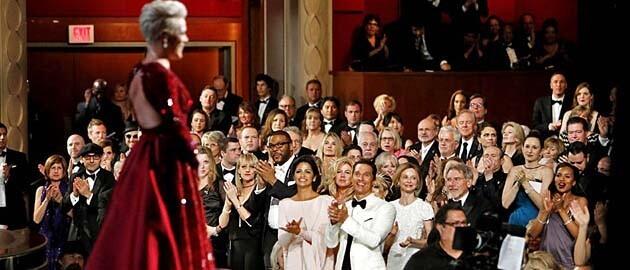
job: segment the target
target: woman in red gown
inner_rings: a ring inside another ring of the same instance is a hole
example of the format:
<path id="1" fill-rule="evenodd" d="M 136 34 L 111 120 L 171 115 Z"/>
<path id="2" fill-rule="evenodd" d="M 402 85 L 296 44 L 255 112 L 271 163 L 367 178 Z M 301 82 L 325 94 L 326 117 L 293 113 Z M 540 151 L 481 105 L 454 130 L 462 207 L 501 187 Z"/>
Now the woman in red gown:
<path id="1" fill-rule="evenodd" d="M 179 1 L 157 0 L 143 6 L 140 18 L 141 30 L 148 44 L 148 50 L 144 61 L 135 67 L 131 78 L 129 94 L 143 135 L 126 160 L 113 194 L 100 232 L 86 269 L 94 270 L 103 269 L 214 269 L 210 244 L 206 233 L 201 201 L 197 189 L 196 161 L 186 124 L 186 115 L 192 103 L 188 91 L 180 80 L 170 69 L 170 60 L 178 60 L 182 58 L 184 43 L 188 41 L 185 18 L 187 13 L 185 6 Z"/>

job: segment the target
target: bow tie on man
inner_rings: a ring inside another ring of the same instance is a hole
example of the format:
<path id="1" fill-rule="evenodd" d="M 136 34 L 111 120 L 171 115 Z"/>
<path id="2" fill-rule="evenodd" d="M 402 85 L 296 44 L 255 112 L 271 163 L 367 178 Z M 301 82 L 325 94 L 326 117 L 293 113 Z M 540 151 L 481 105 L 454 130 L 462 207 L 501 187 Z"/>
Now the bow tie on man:
<path id="1" fill-rule="evenodd" d="M 453 204 L 460 205 L 458 206 L 463 207 L 462 201 L 460 200 L 456 200 L 450 199 L 449 198 L 448 203 Z"/>
<path id="2" fill-rule="evenodd" d="M 324 124 L 327 125 L 333 125 L 334 124 L 334 120 L 324 120 Z"/>
<path id="3" fill-rule="evenodd" d="M 267 104 L 269 101 L 269 99 L 264 99 L 266 100 L 259 100 L 259 103 L 263 104 Z"/>
<path id="4" fill-rule="evenodd" d="M 351 204 L 353 208 L 357 206 L 357 205 L 361 207 L 363 209 L 365 209 L 366 205 L 366 200 L 357 201 L 356 199 L 353 199 L 351 203 Z"/>
<path id="5" fill-rule="evenodd" d="M 235 170 L 237 169 L 230 169 L 232 170 L 224 169 L 223 168 L 223 173 L 224 175 L 229 174 L 235 175 L 233 174 L 235 174 Z"/>
<path id="6" fill-rule="evenodd" d="M 557 104 L 562 105 L 563 103 L 563 101 L 561 100 L 552 100 L 552 106 L 557 103 Z"/>

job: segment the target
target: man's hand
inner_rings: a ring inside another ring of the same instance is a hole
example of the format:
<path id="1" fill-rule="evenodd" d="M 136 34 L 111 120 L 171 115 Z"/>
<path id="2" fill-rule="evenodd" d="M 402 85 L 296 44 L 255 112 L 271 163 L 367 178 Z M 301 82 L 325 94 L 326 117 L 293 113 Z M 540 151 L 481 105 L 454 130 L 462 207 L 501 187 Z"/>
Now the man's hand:
<path id="1" fill-rule="evenodd" d="M 274 168 L 272 165 L 265 161 L 258 161 L 258 162 L 255 166 L 256 173 L 261 177 L 264 181 L 272 186 L 275 184 L 276 180 Z"/>
<path id="2" fill-rule="evenodd" d="M 86 197 L 84 198 L 89 198 L 92 193 L 90 192 L 89 185 L 87 180 L 79 179 L 79 180 L 74 182 L 73 185 L 77 190 L 80 195 Z"/>

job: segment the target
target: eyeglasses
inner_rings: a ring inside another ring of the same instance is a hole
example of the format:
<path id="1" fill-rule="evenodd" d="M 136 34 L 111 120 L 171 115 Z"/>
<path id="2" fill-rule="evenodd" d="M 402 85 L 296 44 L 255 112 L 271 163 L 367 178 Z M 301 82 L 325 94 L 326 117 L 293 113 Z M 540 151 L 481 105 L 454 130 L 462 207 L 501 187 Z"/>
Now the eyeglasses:
<path id="1" fill-rule="evenodd" d="M 448 225 L 454 227 L 469 227 L 470 225 L 471 224 L 465 221 L 457 221 L 455 222 L 444 222 L 444 225 Z"/>
<path id="2" fill-rule="evenodd" d="M 101 156 L 95 155 L 88 155 L 83 157 L 87 160 L 100 160 L 101 158 Z"/>
<path id="3" fill-rule="evenodd" d="M 383 137 L 382 136 L 381 141 L 393 141 L 396 140 L 392 137 Z"/>
<path id="4" fill-rule="evenodd" d="M 276 149 L 288 144 L 292 143 L 290 142 L 279 142 L 281 143 L 273 144 L 270 143 L 266 146 L 270 149 Z"/>
<path id="5" fill-rule="evenodd" d="M 137 134 L 127 134 L 124 136 L 128 139 L 132 139 L 130 138 L 137 139 L 138 139 L 139 135 Z"/>

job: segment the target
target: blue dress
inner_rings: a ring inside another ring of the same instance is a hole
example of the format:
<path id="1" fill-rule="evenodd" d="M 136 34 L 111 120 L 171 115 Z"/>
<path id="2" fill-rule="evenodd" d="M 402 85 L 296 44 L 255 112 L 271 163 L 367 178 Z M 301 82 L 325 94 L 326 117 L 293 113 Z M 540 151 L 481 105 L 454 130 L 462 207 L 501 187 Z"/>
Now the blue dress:
<path id="1" fill-rule="evenodd" d="M 508 224 L 519 225 L 526 227 L 529 221 L 537 217 L 538 212 L 538 208 L 524 191 L 522 188 L 519 188 L 517 195 L 513 203 L 513 210 L 509 217 Z"/>
<path id="2" fill-rule="evenodd" d="M 46 255 L 48 263 L 48 270 L 56 270 L 58 258 L 67 239 L 71 220 L 69 216 L 62 212 L 60 204 L 52 200 L 48 204 L 44 214 L 44 216 L 40 224 L 40 233 L 48 239 L 46 250 Z M 63 180 L 59 183 L 59 188 L 62 194 L 66 193 L 68 189 L 68 185 L 67 181 Z M 43 189 L 41 200 L 43 201 L 46 196 L 47 189 L 51 182 L 47 182 Z"/>

